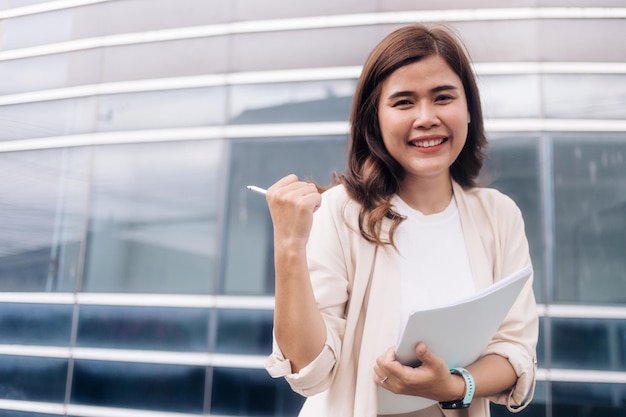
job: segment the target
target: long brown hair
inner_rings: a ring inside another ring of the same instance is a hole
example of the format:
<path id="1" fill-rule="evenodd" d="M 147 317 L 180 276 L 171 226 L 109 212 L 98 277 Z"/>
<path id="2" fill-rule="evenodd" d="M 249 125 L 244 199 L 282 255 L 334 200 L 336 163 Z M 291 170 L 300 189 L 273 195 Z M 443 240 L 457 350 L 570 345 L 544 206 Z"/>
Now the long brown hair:
<path id="1" fill-rule="evenodd" d="M 450 169 L 451 177 L 465 188 L 477 186 L 476 179 L 486 156 L 485 149 L 487 144 L 477 83 L 469 59 L 461 42 L 445 27 L 429 27 L 419 24 L 414 24 L 396 30 L 383 39 L 371 52 L 365 63 L 355 91 L 350 119 L 351 125 L 348 147 L 347 171 L 337 176 L 337 180 L 345 186 L 349 195 L 360 204 L 359 227 L 361 235 L 369 241 L 380 245 L 393 243 L 393 233 L 403 219 L 391 206 L 390 199 L 397 192 L 405 173 L 399 163 L 392 157 L 384 146 L 378 120 L 378 106 L 383 82 L 397 69 L 431 55 L 440 55 L 459 77 L 463 84 L 471 121 L 468 127 L 468 136 L 463 149 Z M 388 241 L 382 241 L 380 234 L 382 223 L 385 218 L 393 220 Z"/>

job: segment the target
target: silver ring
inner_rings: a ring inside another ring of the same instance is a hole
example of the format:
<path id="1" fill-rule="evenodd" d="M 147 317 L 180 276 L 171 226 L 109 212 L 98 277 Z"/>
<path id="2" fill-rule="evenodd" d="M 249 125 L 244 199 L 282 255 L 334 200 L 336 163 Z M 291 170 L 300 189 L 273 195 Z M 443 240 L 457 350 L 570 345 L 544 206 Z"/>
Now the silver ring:
<path id="1" fill-rule="evenodd" d="M 385 383 L 388 379 L 388 377 L 386 376 L 380 380 L 381 385 L 382 384 Z"/>

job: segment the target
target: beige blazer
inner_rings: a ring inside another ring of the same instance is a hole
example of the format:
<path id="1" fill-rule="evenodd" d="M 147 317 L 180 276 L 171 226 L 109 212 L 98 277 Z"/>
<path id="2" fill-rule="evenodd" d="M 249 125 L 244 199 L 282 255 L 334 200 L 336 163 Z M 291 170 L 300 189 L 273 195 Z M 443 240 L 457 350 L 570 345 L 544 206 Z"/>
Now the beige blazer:
<path id="1" fill-rule="evenodd" d="M 307 251 L 311 279 L 318 305 L 327 326 L 327 343 L 317 358 L 298 373 L 291 373 L 291 366 L 274 341 L 273 351 L 266 362 L 266 368 L 272 377 L 285 377 L 294 391 L 308 397 L 300 413 L 300 417 L 376 417 L 377 388 L 373 378 L 373 368 L 376 358 L 397 342 L 401 317 L 400 283 L 395 250 L 389 247 L 377 247 L 361 237 L 358 231 L 359 204 L 349 198 L 344 186 L 336 186 L 324 193 L 321 208 L 316 212 Z M 495 190 L 486 188 L 463 189 L 454 182 L 453 189 L 469 254 L 471 268 L 477 291 L 531 263 L 521 212 L 511 199 Z M 516 385 L 509 391 L 492 398 L 475 398 L 469 410 L 457 411 L 442 410 L 446 416 L 489 417 L 489 400 L 506 405 L 513 411 L 525 407 L 534 390 L 536 367 L 536 345 L 538 333 L 538 320 L 531 278 L 483 354 L 495 353 L 509 359 L 518 377 Z M 383 225 L 383 236 L 387 236 L 390 222 Z"/>

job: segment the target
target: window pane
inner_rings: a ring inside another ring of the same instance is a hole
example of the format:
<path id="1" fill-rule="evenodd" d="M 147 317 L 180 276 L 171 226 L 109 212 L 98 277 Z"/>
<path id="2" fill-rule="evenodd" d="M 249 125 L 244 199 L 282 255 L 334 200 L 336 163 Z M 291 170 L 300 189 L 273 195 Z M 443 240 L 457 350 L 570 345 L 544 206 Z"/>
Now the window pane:
<path id="1" fill-rule="evenodd" d="M 264 123 L 281 123 L 327 121 L 345 121 L 349 119 L 352 97 L 354 93 L 356 80 L 343 80 L 341 81 L 333 81 L 298 83 L 248 85 L 238 85 L 231 87 L 230 100 L 231 124 Z"/>
<path id="2" fill-rule="evenodd" d="M 485 168 L 481 178 L 490 187 L 498 189 L 513 199 L 522 211 L 534 269 L 534 288 L 536 297 L 540 302 L 544 300 L 543 291 L 543 270 L 544 256 L 542 231 L 539 148 L 539 138 L 531 136 L 522 137 L 518 136 L 493 135 L 488 151 L 489 157 L 485 162 Z"/>
<path id="3" fill-rule="evenodd" d="M 552 367 L 559 368 L 605 370 L 626 370 L 623 360 L 623 334 L 619 334 L 626 328 L 626 320 L 620 322 L 616 320 L 551 319 L 552 323 Z"/>
<path id="4" fill-rule="evenodd" d="M 562 302 L 613 303 L 626 304 L 626 258 L 624 250 L 626 246 L 626 136 L 597 133 L 587 136 L 582 134 L 558 135 L 554 143 L 554 183 L 556 235 L 556 270 L 555 299 Z"/>
<path id="5" fill-rule="evenodd" d="M 3 179 L 0 183 L 0 195 L 7 199 L 3 202 L 0 220 L 0 291 L 75 291 L 80 243 L 83 231 L 88 181 L 87 150 L 82 148 L 39 151 L 0 153 L 0 174 Z"/>
<path id="6" fill-rule="evenodd" d="M 37 401 L 63 403 L 64 399 L 67 375 L 68 359 L 30 357 L 26 356 L 8 356 L 0 355 L 0 399 L 6 399 L 28 401 Z"/>
<path id="7" fill-rule="evenodd" d="M 218 195 L 220 180 L 218 176 L 222 158 L 222 143 L 218 141 L 182 142 L 98 147 L 94 149 L 90 222 L 83 290 L 98 292 L 190 293 L 211 293 L 215 263 Z"/>
<path id="8" fill-rule="evenodd" d="M 616 417 L 623 417 L 626 406 L 626 384 L 605 384 L 554 382 L 552 384 L 552 416 L 557 417 L 585 417 L 589 416 Z"/>
<path id="9" fill-rule="evenodd" d="M 217 314 L 218 319 L 216 343 L 215 351 L 221 353 L 266 355 L 270 353 L 272 349 L 273 310 L 231 310 L 219 309 Z"/>
<path id="10" fill-rule="evenodd" d="M 479 85 L 484 114 L 485 118 L 529 118 L 540 117 L 541 113 L 540 104 L 540 80 L 538 75 L 486 75 L 478 77 Z M 514 101 L 511 97 L 515 97 Z"/>
<path id="11" fill-rule="evenodd" d="M 80 308 L 77 341 L 77 346 L 126 349 L 168 350 L 181 351 L 206 351 L 208 336 L 208 319 L 209 311 L 205 309 L 179 308 L 171 308 L 81 305 Z"/>
<path id="12" fill-rule="evenodd" d="M 66 41 L 71 39 L 73 24 L 73 13 L 72 9 L 66 9 L 43 13 L 39 13 L 6 19 L 3 20 L 3 36 L 0 45 L 0 50 L 4 50 L 29 47 L 37 45 L 48 44 Z"/>
<path id="13" fill-rule="evenodd" d="M 607 119 L 616 119 L 621 120 L 626 119 L 626 74 L 560 74 L 558 75 L 544 75 L 543 91 L 544 95 L 546 117 L 551 118 Z"/>
<path id="14" fill-rule="evenodd" d="M 196 89 L 185 89 L 170 91 L 161 91 L 140 93 L 103 95 L 99 99 L 99 107 L 96 126 L 96 131 L 110 131 L 186 127 L 223 124 L 225 120 L 226 88 L 198 88 Z"/>
<path id="15" fill-rule="evenodd" d="M 35 344 L 53 346 L 70 346 L 73 305 L 69 305 L 1 303 L 0 308 L 0 340 L 2 344 L 30 345 Z"/>
<path id="16" fill-rule="evenodd" d="M 224 278 L 221 291 L 230 294 L 273 294 L 274 283 L 272 226 L 265 198 L 247 190 L 246 185 L 253 184 L 266 188 L 287 174 L 294 173 L 303 179 L 311 178 L 323 186 L 330 182 L 332 171 L 343 171 L 345 164 L 345 137 L 304 137 L 296 139 L 258 139 L 238 140 L 230 142 L 229 193 L 227 200 L 226 220 Z"/>
<path id="17" fill-rule="evenodd" d="M 272 379 L 265 370 L 257 369 L 214 368 L 213 373 L 212 399 L 210 412 L 213 415 L 250 416 L 296 416 L 305 398 L 293 392 L 284 379 Z"/>
<path id="18" fill-rule="evenodd" d="M 74 366 L 71 403 L 76 404 L 109 407 L 129 408 L 179 412 L 202 413 L 204 401 L 205 368 L 201 367 L 154 364 L 125 363 L 102 361 L 77 360 Z"/>
<path id="19" fill-rule="evenodd" d="M 30 138 L 59 136 L 92 132 L 94 128 L 97 100 L 93 97 L 73 99 L 45 101 L 41 102 L 0 106 L 0 140 L 5 141 Z"/>

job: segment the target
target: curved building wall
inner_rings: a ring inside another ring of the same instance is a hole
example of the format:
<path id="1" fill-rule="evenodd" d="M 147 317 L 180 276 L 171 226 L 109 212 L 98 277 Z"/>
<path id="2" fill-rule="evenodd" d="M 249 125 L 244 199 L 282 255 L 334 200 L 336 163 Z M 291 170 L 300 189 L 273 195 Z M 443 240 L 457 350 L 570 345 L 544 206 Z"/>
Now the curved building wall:
<path id="1" fill-rule="evenodd" d="M 626 9 L 622 1 L 515 1 L 447 1 L 365 0 L 298 2 L 280 0 L 86 0 L 64 1 L 0 0 L 0 416 L 219 416 L 295 416 L 302 401 L 282 380 L 272 380 L 262 367 L 271 348 L 273 279 L 271 225 L 264 199 L 244 189 L 248 183 L 266 187 L 288 172 L 326 184 L 334 171 L 343 170 L 351 99 L 362 63 L 373 46 L 393 29 L 415 21 L 452 26 L 463 38 L 478 73 L 490 145 L 484 179 L 514 198 L 524 213 L 536 275 L 535 287 L 541 316 L 538 386 L 528 413 L 538 417 L 621 416 L 626 405 L 626 69 Z M 494 404 L 491 414 L 503 417 L 507 410 Z"/>

